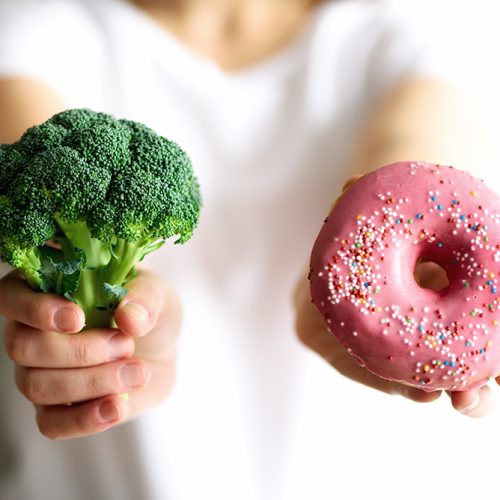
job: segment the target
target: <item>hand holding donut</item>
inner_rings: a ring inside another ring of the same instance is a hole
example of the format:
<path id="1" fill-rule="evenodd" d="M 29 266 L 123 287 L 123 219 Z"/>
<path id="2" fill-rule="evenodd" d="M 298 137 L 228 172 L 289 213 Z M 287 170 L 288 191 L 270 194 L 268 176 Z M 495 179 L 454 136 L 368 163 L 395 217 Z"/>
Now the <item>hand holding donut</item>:
<path id="1" fill-rule="evenodd" d="M 495 329 L 500 301 L 495 297 L 498 266 L 495 225 L 498 217 L 498 198 L 469 174 L 420 162 L 384 167 L 368 176 L 353 189 L 344 193 L 316 241 L 311 260 L 311 289 L 314 305 L 310 303 L 308 285 L 305 279 L 299 286 L 296 296 L 298 333 L 301 340 L 321 355 L 343 374 L 355 380 L 388 393 L 399 393 L 416 401 L 430 401 L 437 398 L 443 389 L 449 393 L 454 407 L 471 416 L 482 416 L 490 410 L 491 396 L 485 382 L 499 373 L 498 333 Z M 446 270 L 450 283 L 439 284 L 447 276 L 435 272 L 433 267 L 414 267 L 421 260 L 438 261 Z M 356 179 L 351 179 L 344 188 L 349 188 Z"/>
<path id="2" fill-rule="evenodd" d="M 181 316 L 179 301 L 171 289 L 152 272 L 140 269 L 137 276 L 127 285 L 129 292 L 115 312 L 116 328 L 91 329 L 77 334 L 84 326 L 84 315 L 77 305 L 59 296 L 32 291 L 16 271 L 0 280 L 0 313 L 8 318 L 4 334 L 6 352 L 15 364 L 15 381 L 22 394 L 35 405 L 37 423 L 41 433 L 52 439 L 72 438 L 96 433 L 133 418 L 166 397 L 170 391 L 174 381 L 176 344 Z"/>

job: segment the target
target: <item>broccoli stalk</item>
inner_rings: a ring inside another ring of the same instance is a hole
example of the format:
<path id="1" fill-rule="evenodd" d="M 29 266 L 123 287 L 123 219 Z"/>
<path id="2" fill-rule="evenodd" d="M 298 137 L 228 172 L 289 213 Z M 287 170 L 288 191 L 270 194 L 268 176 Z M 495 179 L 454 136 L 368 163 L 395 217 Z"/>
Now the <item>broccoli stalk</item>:
<path id="1" fill-rule="evenodd" d="M 198 184 L 187 156 L 175 143 L 158 135 L 144 125 L 83 109 L 61 112 L 43 124 L 30 128 L 16 144 L 0 146 L 0 259 L 21 270 L 31 288 L 45 292 L 57 293 L 77 303 L 85 312 L 86 328 L 110 326 L 116 306 L 127 292 L 125 285 L 134 275 L 136 266 L 147 254 L 160 248 L 168 238 L 178 234 L 177 243 L 183 243 L 190 238 L 198 220 L 201 203 Z"/>
<path id="2" fill-rule="evenodd" d="M 72 299 L 81 306 L 85 314 L 87 328 L 110 325 L 114 310 L 127 291 L 122 285 L 135 275 L 135 266 L 147 254 L 163 245 L 164 241 L 153 238 L 132 242 L 116 238 L 115 242 L 104 242 L 92 237 L 90 231 L 85 222 L 67 223 L 56 218 L 61 234 L 54 239 L 60 246 L 65 261 L 72 261 L 80 259 L 84 251 L 86 272 L 81 275 L 78 287 L 72 295 Z"/>

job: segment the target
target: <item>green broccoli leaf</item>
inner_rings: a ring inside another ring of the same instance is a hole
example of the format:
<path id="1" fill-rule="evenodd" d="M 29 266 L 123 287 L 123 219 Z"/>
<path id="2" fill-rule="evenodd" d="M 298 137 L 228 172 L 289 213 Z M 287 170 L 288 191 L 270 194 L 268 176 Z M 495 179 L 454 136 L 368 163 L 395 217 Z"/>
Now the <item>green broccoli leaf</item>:
<path id="1" fill-rule="evenodd" d="M 103 285 L 103 289 L 106 297 L 109 301 L 109 303 L 112 307 L 116 307 L 116 306 L 125 296 L 128 292 L 128 289 L 118 285 L 112 285 L 105 282 Z"/>
<path id="2" fill-rule="evenodd" d="M 62 295 L 68 299 L 74 301 L 72 294 L 77 290 L 79 283 L 82 270 L 85 266 L 86 259 L 83 250 L 77 249 L 78 258 L 69 261 L 55 262 L 50 256 L 46 255 L 42 256 L 40 271 L 41 281 L 40 287 L 42 291 L 56 293 Z"/>

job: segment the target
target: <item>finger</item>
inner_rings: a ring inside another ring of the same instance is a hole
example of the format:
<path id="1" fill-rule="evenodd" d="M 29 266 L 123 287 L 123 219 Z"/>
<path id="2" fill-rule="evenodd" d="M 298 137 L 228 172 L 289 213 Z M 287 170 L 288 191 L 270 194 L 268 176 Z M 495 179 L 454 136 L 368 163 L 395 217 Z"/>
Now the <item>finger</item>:
<path id="1" fill-rule="evenodd" d="M 343 186 L 342 191 L 342 193 L 349 189 L 353 185 L 360 179 L 363 177 L 363 174 L 358 174 L 356 175 L 351 177 L 347 180 Z"/>
<path id="2" fill-rule="evenodd" d="M 139 337 L 149 333 L 156 324 L 162 307 L 167 297 L 166 285 L 163 282 L 155 273 L 147 270 L 141 269 L 136 277 L 127 284 L 128 292 L 115 311 L 115 321 L 122 332 L 134 337 Z"/>
<path id="3" fill-rule="evenodd" d="M 336 206 L 342 197 L 345 192 L 361 178 L 364 176 L 360 174 L 351 177 L 346 181 L 342 188 L 341 194 L 339 195 L 330 207 L 328 214 L 329 213 L 330 214 Z"/>
<path id="4" fill-rule="evenodd" d="M 149 270 L 141 269 L 136 277 L 126 285 L 129 291 L 123 300 L 118 306 L 115 313 L 115 320 L 121 331 L 133 337 L 140 337 L 148 333 L 158 324 L 159 320 L 168 322 L 170 327 L 176 322 L 180 323 L 180 305 L 178 297 L 170 287 L 155 273 Z"/>
<path id="5" fill-rule="evenodd" d="M 98 433 L 124 421 L 128 413 L 128 402 L 116 395 L 107 396 L 107 397 L 72 405 L 38 406 L 37 411 L 36 419 L 39 430 L 45 436 L 50 439 L 68 439 Z"/>
<path id="6" fill-rule="evenodd" d="M 66 333 L 73 333 L 81 330 L 85 323 L 83 311 L 74 303 L 57 295 L 43 293 L 32 290 L 15 270 L 0 280 L 0 315 L 42 330 Z"/>
<path id="7" fill-rule="evenodd" d="M 175 359 L 164 361 L 156 361 L 148 362 L 152 374 L 146 390 L 133 391 L 129 395 L 129 406 L 128 417 L 133 418 L 144 413 L 148 409 L 157 405 L 168 397 L 172 390 L 175 382 L 176 374 L 176 363 Z"/>
<path id="8" fill-rule="evenodd" d="M 453 391 L 449 393 L 453 407 L 464 415 L 475 418 L 478 418 L 486 416 L 494 410 L 494 396 L 493 392 L 489 386 L 484 386 L 479 389 L 464 391 Z"/>
<path id="9" fill-rule="evenodd" d="M 17 322 L 7 322 L 4 333 L 4 343 L 7 354 L 16 364 L 27 367 L 60 368 L 71 368 L 93 366 L 124 358 L 128 358 L 132 356 L 135 344 L 133 339 L 117 330 L 109 329 L 93 329 L 77 335 L 68 335 L 51 332 L 41 331 Z"/>
<path id="10" fill-rule="evenodd" d="M 402 396 L 415 402 L 423 403 L 427 403 L 432 402 L 436 400 L 441 396 L 442 392 L 441 390 L 433 391 L 425 391 L 421 389 L 414 387 L 407 386 L 400 384 L 395 383 L 398 387 L 394 390 Z"/>
<path id="11" fill-rule="evenodd" d="M 66 369 L 51 369 L 29 368 L 16 366 L 16 384 L 21 393 L 29 400 L 36 404 L 49 405 L 78 402 L 113 394 L 117 394 L 143 388 L 148 385 L 151 375 L 149 366 L 143 360 L 137 358 L 129 360 L 109 363 L 95 367 Z"/>

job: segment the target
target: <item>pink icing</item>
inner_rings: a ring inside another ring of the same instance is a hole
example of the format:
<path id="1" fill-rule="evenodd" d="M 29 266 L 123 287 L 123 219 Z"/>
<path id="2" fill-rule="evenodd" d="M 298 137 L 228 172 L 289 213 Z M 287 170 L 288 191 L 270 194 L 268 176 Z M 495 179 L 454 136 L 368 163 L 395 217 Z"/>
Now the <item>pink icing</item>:
<path id="1" fill-rule="evenodd" d="M 322 228 L 312 250 L 310 279 L 312 300 L 325 319 L 328 328 L 346 349 L 376 375 L 431 391 L 440 389 L 463 390 L 481 386 L 500 372 L 500 200 L 496 194 L 467 172 L 423 162 L 402 162 L 383 167 L 361 178 L 341 198 Z M 450 285 L 439 291 L 420 288 L 413 275 L 416 264 L 422 260 L 435 261 L 446 271 Z"/>

